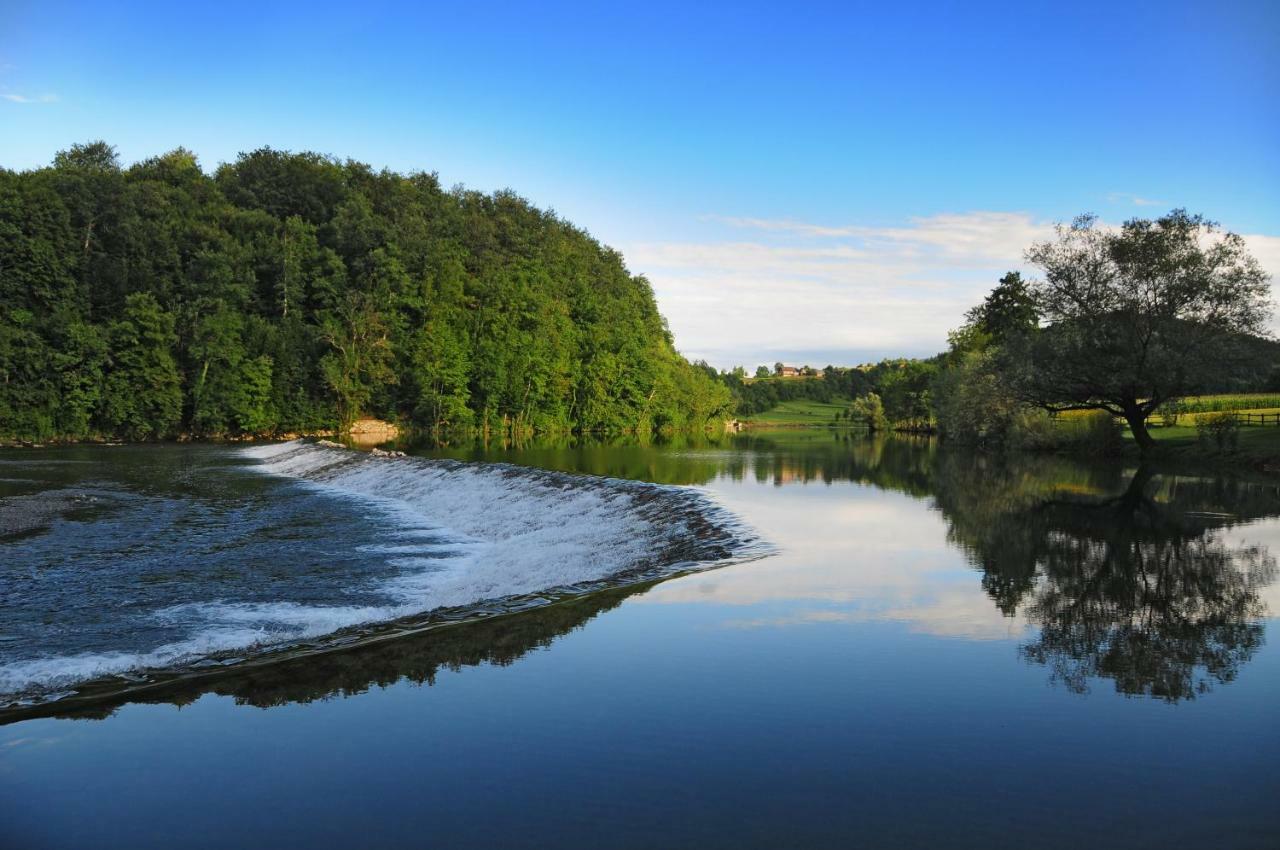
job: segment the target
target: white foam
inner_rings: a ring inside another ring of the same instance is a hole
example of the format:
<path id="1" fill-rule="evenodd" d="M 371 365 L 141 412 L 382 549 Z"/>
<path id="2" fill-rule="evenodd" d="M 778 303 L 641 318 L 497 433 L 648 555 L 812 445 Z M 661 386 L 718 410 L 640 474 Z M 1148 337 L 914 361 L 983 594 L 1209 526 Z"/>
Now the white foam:
<path id="1" fill-rule="evenodd" d="M 288 602 L 252 603 L 218 600 L 186 603 L 155 613 L 159 621 L 192 629 L 191 638 L 139 653 L 95 653 L 22 661 L 0 666 L 0 694 L 33 688 L 60 688 L 89 679 L 141 669 L 179 665 L 213 653 L 252 649 L 283 641 L 318 637 L 348 627 L 391 620 L 444 607 L 456 607 L 604 579 L 648 564 L 657 553 L 689 531 L 683 522 L 639 498 L 641 491 L 674 489 L 497 465 L 382 457 L 296 441 L 241 449 L 241 455 L 260 462 L 256 470 L 289 477 L 350 499 L 396 522 L 395 540 L 364 549 L 389 556 L 388 563 L 401 569 L 399 575 L 370 589 L 389 599 L 387 605 L 321 606 Z"/>
<path id="2" fill-rule="evenodd" d="M 399 558 L 397 564 L 428 566 L 429 570 L 409 571 L 379 588 L 401 602 L 396 611 L 414 613 L 444 606 L 463 606 L 489 599 L 602 579 L 636 566 L 683 529 L 679 523 L 655 523 L 638 512 L 634 491 L 595 479 L 572 480 L 571 476 L 550 476 L 498 465 L 444 463 L 412 458 L 381 458 L 347 450 L 300 443 L 250 449 L 246 454 L 262 460 L 262 471 L 306 480 L 316 486 L 368 500 L 382 510 L 395 513 L 407 529 L 434 529 L 445 541 L 421 545 L 387 543 L 384 552 L 399 555 L 452 554 L 446 558 Z"/>

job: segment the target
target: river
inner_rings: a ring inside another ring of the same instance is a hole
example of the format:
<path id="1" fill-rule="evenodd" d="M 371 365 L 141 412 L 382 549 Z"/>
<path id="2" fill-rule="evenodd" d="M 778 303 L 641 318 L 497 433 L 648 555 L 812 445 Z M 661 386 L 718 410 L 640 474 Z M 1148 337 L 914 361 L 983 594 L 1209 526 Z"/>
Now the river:
<path id="1" fill-rule="evenodd" d="M 407 447 L 406 458 L 300 443 L 248 446 L 89 446 L 0 451 L 0 847 L 32 848 L 499 846 L 642 847 L 667 846 L 1270 847 L 1280 840 L 1280 654 L 1270 641 L 1280 607 L 1280 484 L 1045 457 L 1004 458 L 840 431 L 796 430 L 694 438 Z"/>

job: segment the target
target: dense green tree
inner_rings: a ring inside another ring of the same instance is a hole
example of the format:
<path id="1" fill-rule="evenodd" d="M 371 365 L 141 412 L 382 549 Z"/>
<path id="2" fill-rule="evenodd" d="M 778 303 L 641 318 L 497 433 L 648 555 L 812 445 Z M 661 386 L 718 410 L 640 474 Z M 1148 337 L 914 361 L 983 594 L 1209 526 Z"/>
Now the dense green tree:
<path id="1" fill-rule="evenodd" d="M 937 365 L 923 361 L 909 360 L 885 371 L 880 379 L 879 386 L 885 414 L 889 421 L 899 426 L 916 429 L 926 429 L 930 427 L 933 419 L 932 394 L 931 382 L 937 372 Z"/>
<path id="2" fill-rule="evenodd" d="M 183 400 L 178 370 L 173 351 L 176 340 L 173 316 L 163 310 L 150 293 L 135 293 L 127 297 L 122 317 L 111 324 L 108 334 L 109 352 L 101 412 L 101 420 L 112 432 L 133 438 L 163 437 L 172 435 L 180 424 Z"/>
<path id="3" fill-rule="evenodd" d="M 1202 391 L 1230 365 L 1237 342 L 1243 335 L 1262 335 L 1270 312 L 1268 278 L 1238 235 L 1223 232 L 1201 216 L 1178 209 L 1156 220 L 1132 219 L 1116 232 L 1098 228 L 1094 217 L 1082 216 L 1069 227 L 1059 227 L 1055 238 L 1030 248 L 1028 258 L 1044 270 L 1044 278 L 1031 288 L 1037 309 L 1049 326 L 1017 346 L 1009 346 L 1008 368 L 1017 374 L 1017 387 L 1026 400 L 1051 410 L 1100 409 L 1124 418 L 1143 452 L 1155 445 L 1144 424 L 1151 412 L 1167 401 Z"/>
<path id="4" fill-rule="evenodd" d="M 1004 275 L 982 303 L 968 311 L 966 315 L 967 324 L 983 334 L 994 344 L 1001 345 L 1011 339 L 1031 331 L 1038 325 L 1040 313 L 1034 294 L 1028 282 L 1024 280 L 1019 272 L 1012 271 Z"/>
<path id="5" fill-rule="evenodd" d="M 105 435 L 154 438 L 183 431 L 208 436 L 330 428 L 364 414 L 396 418 L 427 427 L 483 427 L 515 430 L 634 430 L 701 427 L 726 413 L 735 396 L 711 369 L 693 367 L 676 353 L 647 281 L 628 272 L 620 256 L 561 219 L 508 192 L 445 191 L 434 174 L 401 175 L 321 156 L 259 149 L 206 175 L 191 152 L 181 148 L 122 169 L 113 147 L 97 141 L 60 152 L 49 169 L 0 173 L 0 440 Z"/>

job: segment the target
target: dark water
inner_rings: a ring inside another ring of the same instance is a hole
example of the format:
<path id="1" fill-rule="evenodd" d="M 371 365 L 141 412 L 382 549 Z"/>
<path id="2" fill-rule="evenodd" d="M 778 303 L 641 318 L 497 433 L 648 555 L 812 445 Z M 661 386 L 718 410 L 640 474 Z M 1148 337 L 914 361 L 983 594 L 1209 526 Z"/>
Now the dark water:
<path id="1" fill-rule="evenodd" d="M 1031 458 L 1008 460 L 825 432 L 785 432 L 667 443 L 428 449 L 407 461 L 310 452 L 249 456 L 228 447 L 83 448 L 1 455 L 0 676 L 11 692 L 0 726 L 0 847 L 910 846 L 1009 847 L 1273 847 L 1280 844 L 1280 658 L 1270 638 L 1280 601 L 1274 554 L 1280 550 L 1280 487 L 1273 483 Z M 441 626 L 429 611 L 439 603 L 467 623 Z"/>

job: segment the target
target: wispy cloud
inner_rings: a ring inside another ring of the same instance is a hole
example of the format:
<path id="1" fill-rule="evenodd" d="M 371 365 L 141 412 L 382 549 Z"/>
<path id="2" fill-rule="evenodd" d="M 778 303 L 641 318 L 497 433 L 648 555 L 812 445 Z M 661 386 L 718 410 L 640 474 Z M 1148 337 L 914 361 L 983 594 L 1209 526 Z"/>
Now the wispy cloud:
<path id="1" fill-rule="evenodd" d="M 1052 234 L 1052 225 L 1024 213 L 983 211 L 915 218 L 900 226 L 877 227 L 720 216 L 706 218 L 729 227 L 724 241 L 642 243 L 624 247 L 630 267 L 649 276 L 681 350 L 722 367 L 784 359 L 860 362 L 871 352 L 925 354 L 942 349 L 948 331 L 960 323 L 965 310 L 983 296 L 1006 270 L 1020 267 L 1025 247 Z"/>
<path id="2" fill-rule="evenodd" d="M 0 93 L 0 97 L 13 103 L 26 104 L 41 104 L 57 102 L 59 98 L 55 94 L 46 94 L 30 96 L 16 93 Z"/>
<path id="3" fill-rule="evenodd" d="M 1151 199 L 1127 193 L 1113 192 L 1108 195 L 1108 201 L 1112 203 L 1123 203 L 1141 207 L 1164 206 L 1169 206 L 1166 202 L 1159 200 Z"/>
<path id="4" fill-rule="evenodd" d="M 1052 237 L 1053 223 L 1022 212 L 976 211 L 913 218 L 899 226 L 837 225 L 743 217 L 707 216 L 703 219 L 727 226 L 722 241 L 648 242 L 622 246 L 631 268 L 648 276 L 682 352 L 721 367 L 787 360 L 856 363 L 873 356 L 930 354 L 945 348 L 947 332 L 962 323 L 964 312 L 983 297 L 1006 270 L 1035 271 L 1024 266 L 1023 252 L 1033 243 Z M 1245 236 L 1262 265 L 1273 273 L 1280 272 L 1280 237 Z"/>

